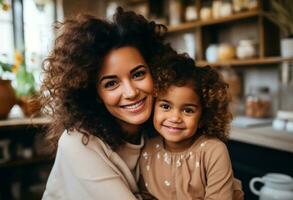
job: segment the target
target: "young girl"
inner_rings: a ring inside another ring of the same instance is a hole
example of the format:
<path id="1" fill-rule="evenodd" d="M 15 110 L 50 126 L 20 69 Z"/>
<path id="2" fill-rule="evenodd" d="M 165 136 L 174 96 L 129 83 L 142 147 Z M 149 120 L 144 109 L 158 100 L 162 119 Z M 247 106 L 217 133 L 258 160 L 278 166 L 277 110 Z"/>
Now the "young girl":
<path id="1" fill-rule="evenodd" d="M 218 200 L 243 199 L 240 182 L 234 179 L 229 154 L 224 142 L 227 138 L 231 115 L 228 109 L 230 99 L 227 90 L 228 86 L 222 80 L 216 71 L 209 67 L 195 67 L 194 61 L 186 56 L 182 55 L 169 55 L 161 60 L 157 73 L 155 74 L 157 82 L 155 86 L 156 98 L 153 122 L 155 129 L 161 135 L 148 141 L 142 153 L 140 161 L 141 171 L 145 184 L 146 189 L 155 197 L 159 199 L 176 199 L 180 200 L 195 199 L 211 199 Z"/>

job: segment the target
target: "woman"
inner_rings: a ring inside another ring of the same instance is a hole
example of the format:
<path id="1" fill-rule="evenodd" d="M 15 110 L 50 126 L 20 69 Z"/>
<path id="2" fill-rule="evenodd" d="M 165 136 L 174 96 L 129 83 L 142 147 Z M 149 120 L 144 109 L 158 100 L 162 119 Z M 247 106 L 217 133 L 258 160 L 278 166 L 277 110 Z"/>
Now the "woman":
<path id="1" fill-rule="evenodd" d="M 56 40 L 54 49 L 45 62 L 45 76 L 42 88 L 45 109 L 52 114 L 52 122 L 48 133 L 48 137 L 57 151 L 55 162 L 49 177 L 43 199 L 123 199 L 127 200 L 139 198 L 137 184 L 138 176 L 137 165 L 139 154 L 144 142 L 142 138 L 142 131 L 151 114 L 153 101 L 152 95 L 153 89 L 153 82 L 151 72 L 151 61 L 170 49 L 162 43 L 162 37 L 166 31 L 165 27 L 148 21 L 144 18 L 132 12 L 125 12 L 118 7 L 112 23 L 89 16 L 83 16 L 75 20 L 68 20 L 59 27 L 60 33 Z"/>

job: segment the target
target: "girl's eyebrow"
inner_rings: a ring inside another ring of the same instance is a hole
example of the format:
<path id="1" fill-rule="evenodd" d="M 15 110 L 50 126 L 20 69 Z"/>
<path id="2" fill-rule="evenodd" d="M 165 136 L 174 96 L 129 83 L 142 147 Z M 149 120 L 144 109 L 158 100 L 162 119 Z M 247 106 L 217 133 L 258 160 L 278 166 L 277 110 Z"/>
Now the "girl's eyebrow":
<path id="1" fill-rule="evenodd" d="M 107 76 L 103 76 L 99 81 L 100 84 L 103 80 L 108 79 L 114 79 L 118 77 L 115 75 L 105 75 Z M 139 65 L 133 68 L 130 72 L 131 73 L 132 73 L 140 69 L 141 68 L 146 68 L 146 65 L 142 64 Z"/>
<path id="2" fill-rule="evenodd" d="M 183 104 L 184 107 L 188 106 L 187 107 L 189 106 L 194 107 L 198 107 L 199 105 L 191 103 L 186 103 L 188 104 Z M 157 101 L 162 101 L 166 103 L 173 104 L 171 102 L 165 99 L 159 98 L 157 98 Z"/>
<path id="3" fill-rule="evenodd" d="M 184 104 L 184 106 L 199 107 L 197 106 L 199 105 L 190 103 L 188 104 Z"/>

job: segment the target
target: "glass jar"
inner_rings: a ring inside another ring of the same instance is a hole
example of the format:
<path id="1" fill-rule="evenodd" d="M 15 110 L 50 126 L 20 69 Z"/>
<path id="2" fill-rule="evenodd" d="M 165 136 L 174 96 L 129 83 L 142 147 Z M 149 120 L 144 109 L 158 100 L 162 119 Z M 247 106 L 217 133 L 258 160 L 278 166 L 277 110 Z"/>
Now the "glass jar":
<path id="1" fill-rule="evenodd" d="M 265 118 L 270 116 L 271 115 L 271 111 L 272 101 L 270 93 L 268 87 L 259 87 L 251 90 L 251 92 L 247 95 L 245 105 L 245 112 L 246 116 L 256 118 Z"/>

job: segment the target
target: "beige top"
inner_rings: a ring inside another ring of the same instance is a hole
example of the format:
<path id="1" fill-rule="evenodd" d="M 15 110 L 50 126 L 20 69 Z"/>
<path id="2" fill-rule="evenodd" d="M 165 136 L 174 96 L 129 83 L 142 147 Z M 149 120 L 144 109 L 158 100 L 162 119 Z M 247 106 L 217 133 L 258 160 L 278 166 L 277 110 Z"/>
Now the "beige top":
<path id="1" fill-rule="evenodd" d="M 159 137 L 149 140 L 142 152 L 140 163 L 141 173 L 144 179 L 147 190 L 155 197 L 162 200 L 181 200 L 198 199 L 221 200 L 243 199 L 243 195 L 240 182 L 234 181 L 231 163 L 226 145 L 218 139 L 209 139 L 204 136 L 200 136 L 192 146 L 183 152 L 176 153 L 165 150 L 163 145 L 162 138 Z M 238 190 L 238 198 L 232 198 L 236 195 L 234 190 Z"/>
<path id="2" fill-rule="evenodd" d="M 95 200 L 99 199 L 124 200 L 130 200 L 140 198 L 133 195 L 138 192 L 137 182 L 139 175 L 137 164 L 140 153 L 144 143 L 142 138 L 140 146 L 127 143 L 115 152 L 107 145 L 97 137 L 91 136 L 87 145 L 83 145 L 81 141 L 83 135 L 78 132 L 70 132 L 68 135 L 65 131 L 59 140 L 57 153 L 55 161 L 46 186 L 46 189 L 43 195 L 43 200 L 57 200 L 61 199 L 76 200 Z M 133 173 L 137 173 L 134 177 Z"/>

